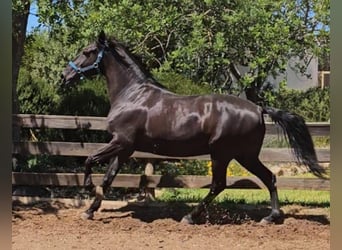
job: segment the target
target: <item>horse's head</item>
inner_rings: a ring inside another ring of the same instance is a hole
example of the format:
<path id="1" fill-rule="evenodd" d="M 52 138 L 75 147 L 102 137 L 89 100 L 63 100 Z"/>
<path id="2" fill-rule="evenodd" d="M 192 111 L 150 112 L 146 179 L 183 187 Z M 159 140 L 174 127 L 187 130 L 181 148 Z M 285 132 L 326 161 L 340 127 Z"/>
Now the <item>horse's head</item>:
<path id="1" fill-rule="evenodd" d="M 62 85 L 70 85 L 79 81 L 84 78 L 89 78 L 101 72 L 100 66 L 101 64 L 105 49 L 107 48 L 107 39 L 105 33 L 101 30 L 97 41 L 91 44 L 84 48 L 80 54 L 73 60 L 75 61 L 70 61 L 66 68 L 64 70 L 62 74 Z"/>

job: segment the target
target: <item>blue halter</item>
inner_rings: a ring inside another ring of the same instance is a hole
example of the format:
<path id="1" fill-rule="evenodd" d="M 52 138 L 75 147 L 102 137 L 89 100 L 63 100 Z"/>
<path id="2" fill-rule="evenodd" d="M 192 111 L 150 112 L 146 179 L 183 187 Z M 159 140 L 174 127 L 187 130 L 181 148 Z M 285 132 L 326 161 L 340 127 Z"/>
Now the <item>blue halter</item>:
<path id="1" fill-rule="evenodd" d="M 70 67 L 79 74 L 80 74 L 80 78 L 81 80 L 85 78 L 87 78 L 86 77 L 85 73 L 91 70 L 95 69 L 100 73 L 99 67 L 99 63 L 100 63 L 103 57 L 103 55 L 105 48 L 103 48 L 99 53 L 96 60 L 93 64 L 86 67 L 81 68 L 77 66 L 74 62 L 70 61 L 69 64 Z"/>

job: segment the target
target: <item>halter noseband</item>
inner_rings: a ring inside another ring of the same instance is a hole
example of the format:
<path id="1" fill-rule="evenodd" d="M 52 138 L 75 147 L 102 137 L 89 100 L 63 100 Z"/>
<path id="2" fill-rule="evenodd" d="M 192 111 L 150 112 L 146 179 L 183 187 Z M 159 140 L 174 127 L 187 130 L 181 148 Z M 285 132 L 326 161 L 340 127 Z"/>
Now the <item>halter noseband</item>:
<path id="1" fill-rule="evenodd" d="M 69 66 L 80 75 L 80 79 L 82 80 L 82 79 L 86 78 L 86 77 L 85 73 L 94 69 L 96 69 L 98 73 L 100 73 L 99 64 L 101 61 L 103 57 L 103 54 L 105 50 L 105 48 L 102 48 L 99 53 L 95 62 L 91 65 L 81 68 L 82 67 L 77 67 L 77 65 L 72 61 L 69 62 Z"/>

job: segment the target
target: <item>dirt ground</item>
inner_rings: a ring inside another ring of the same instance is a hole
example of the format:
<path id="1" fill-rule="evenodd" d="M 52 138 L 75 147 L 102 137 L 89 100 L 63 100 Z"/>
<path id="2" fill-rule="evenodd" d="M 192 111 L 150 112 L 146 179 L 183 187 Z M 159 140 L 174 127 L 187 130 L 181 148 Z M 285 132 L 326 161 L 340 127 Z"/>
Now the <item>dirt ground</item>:
<path id="1" fill-rule="evenodd" d="M 94 220 L 86 221 L 80 219 L 80 215 L 86 207 L 77 208 L 68 206 L 59 202 L 49 203 L 45 202 L 32 206 L 13 204 L 12 221 L 12 250 L 65 249 L 130 249 L 134 250 L 143 249 L 197 249 L 228 249 L 232 250 L 239 249 L 243 250 L 264 249 L 297 249 L 323 250 L 330 248 L 330 213 L 328 208 L 313 208 L 294 205 L 282 207 L 285 217 L 283 224 L 263 225 L 257 223 L 261 218 L 269 213 L 269 208 L 260 206 L 252 207 L 241 205 L 230 208 L 214 205 L 209 208 L 209 216 L 204 216 L 199 225 L 186 225 L 179 222 L 183 216 L 191 209 L 191 205 L 183 204 L 169 204 L 141 205 L 116 202 L 104 203 L 101 210 L 95 214 Z"/>

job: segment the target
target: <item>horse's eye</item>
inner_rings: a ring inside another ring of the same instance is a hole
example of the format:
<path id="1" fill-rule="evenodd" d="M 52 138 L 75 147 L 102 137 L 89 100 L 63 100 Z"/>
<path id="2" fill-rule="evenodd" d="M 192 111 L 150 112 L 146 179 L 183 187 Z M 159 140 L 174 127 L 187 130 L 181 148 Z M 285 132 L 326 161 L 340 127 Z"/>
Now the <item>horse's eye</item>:
<path id="1" fill-rule="evenodd" d="M 81 53 L 87 57 L 89 57 L 92 53 L 96 53 L 96 48 L 91 47 L 93 48 L 88 48 L 82 51 L 84 52 Z"/>

